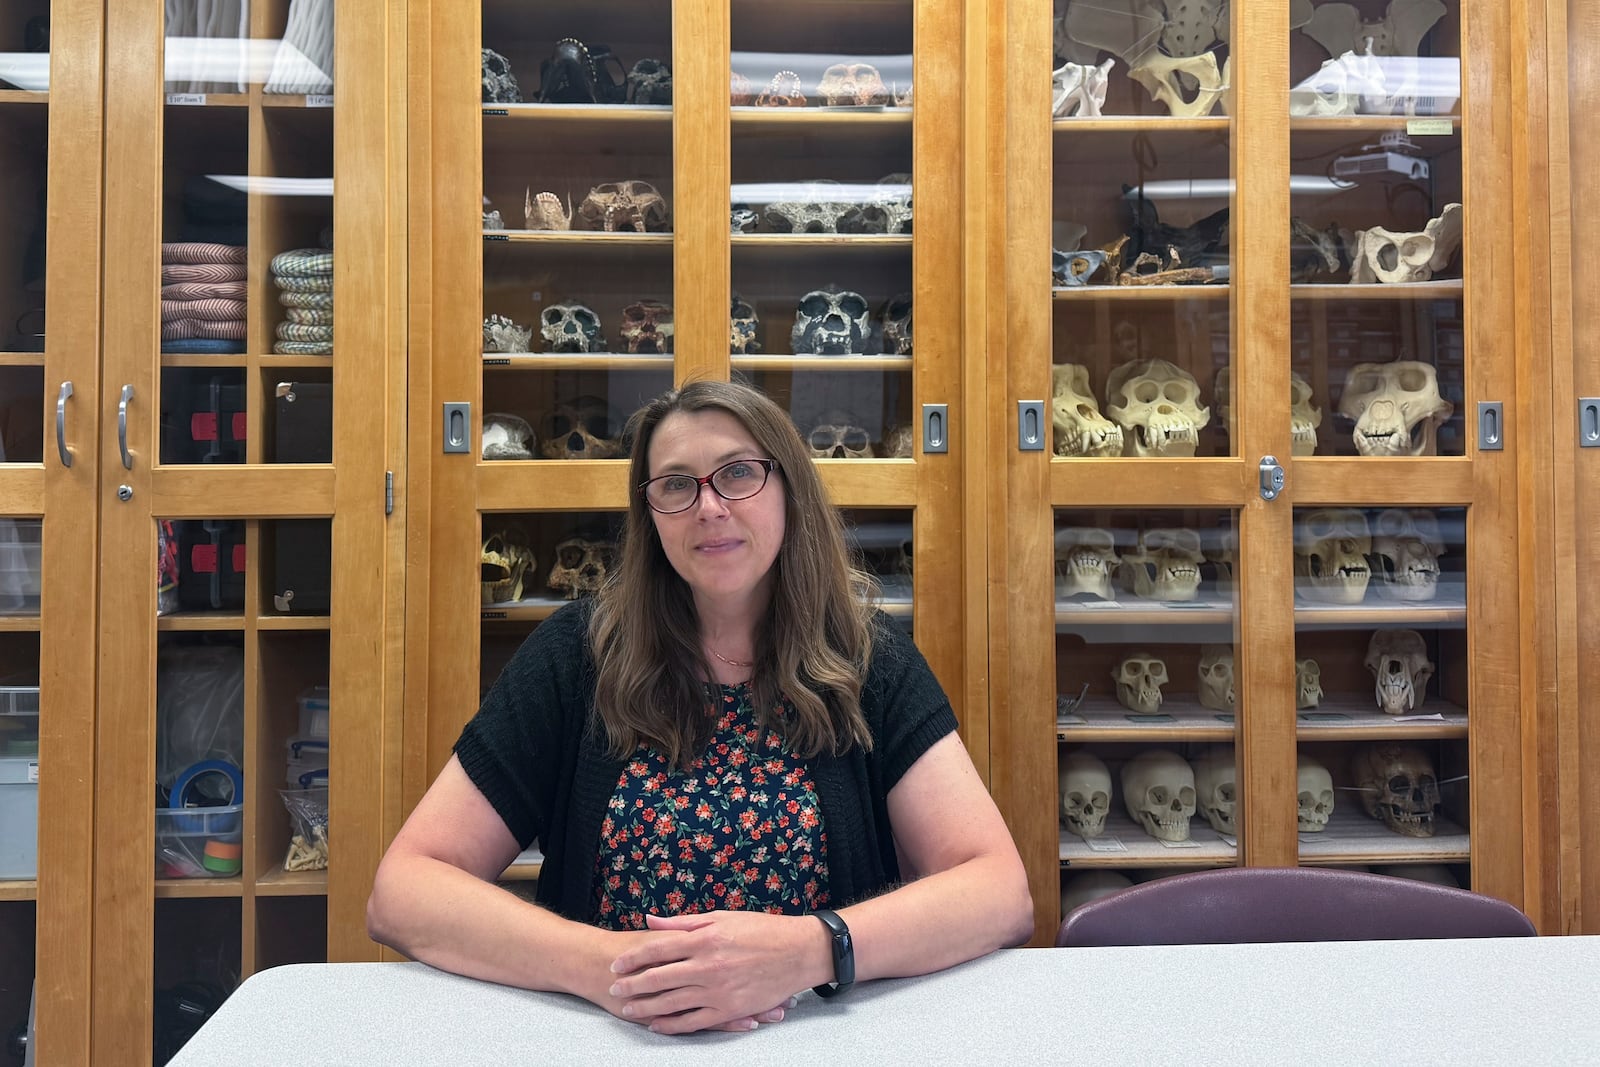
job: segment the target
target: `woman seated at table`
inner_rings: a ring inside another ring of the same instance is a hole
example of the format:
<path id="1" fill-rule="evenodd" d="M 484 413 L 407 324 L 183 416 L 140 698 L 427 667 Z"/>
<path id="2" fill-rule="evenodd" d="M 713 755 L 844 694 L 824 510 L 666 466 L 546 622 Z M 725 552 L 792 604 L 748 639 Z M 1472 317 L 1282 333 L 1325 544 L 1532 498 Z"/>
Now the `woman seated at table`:
<path id="1" fill-rule="evenodd" d="M 1018 851 L 959 739 L 950 703 L 910 638 L 863 597 L 871 579 L 851 565 L 840 520 L 788 414 L 758 391 L 738 383 L 698 381 L 653 400 L 631 418 L 630 499 L 617 568 L 597 596 L 560 608 L 522 644 L 460 736 L 453 756 L 396 837 L 378 869 L 367 913 L 371 937 L 431 966 L 499 983 L 575 994 L 654 1031 L 746 1030 L 781 1019 L 797 990 L 842 993 L 849 980 L 927 974 L 1031 937 L 1032 903 Z M 491 882 L 536 839 L 545 855 L 534 906 Z"/>

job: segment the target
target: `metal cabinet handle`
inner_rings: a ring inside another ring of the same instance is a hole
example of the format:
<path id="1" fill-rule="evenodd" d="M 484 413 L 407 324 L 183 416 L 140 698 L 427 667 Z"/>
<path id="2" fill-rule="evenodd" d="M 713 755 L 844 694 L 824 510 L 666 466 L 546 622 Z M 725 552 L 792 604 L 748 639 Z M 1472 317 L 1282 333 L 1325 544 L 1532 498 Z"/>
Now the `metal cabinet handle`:
<path id="1" fill-rule="evenodd" d="M 59 457 L 63 467 L 70 468 L 73 464 L 73 454 L 66 442 L 66 401 L 75 394 L 72 381 L 65 381 L 61 384 L 56 409 L 56 438 Z"/>
<path id="2" fill-rule="evenodd" d="M 125 469 L 131 470 L 133 466 L 133 458 L 127 443 L 127 416 L 128 406 L 135 394 L 134 386 L 126 383 L 122 388 L 118 411 L 118 439 L 122 463 Z"/>

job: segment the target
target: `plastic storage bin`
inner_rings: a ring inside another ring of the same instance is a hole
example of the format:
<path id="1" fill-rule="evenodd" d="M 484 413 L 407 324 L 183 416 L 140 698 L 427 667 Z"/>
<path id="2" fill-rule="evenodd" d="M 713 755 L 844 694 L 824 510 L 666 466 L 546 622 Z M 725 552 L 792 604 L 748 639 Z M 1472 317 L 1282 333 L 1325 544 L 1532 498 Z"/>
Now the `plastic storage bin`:
<path id="1" fill-rule="evenodd" d="M 241 869 L 242 816 L 243 804 L 218 807 L 196 808 L 156 808 L 156 873 L 159 878 L 236 877 Z"/>
<path id="2" fill-rule="evenodd" d="M 293 737 L 286 742 L 287 758 L 285 785 L 291 789 L 309 788 L 314 785 L 327 786 L 327 778 L 329 746 L 326 739 L 303 737 Z"/>
<path id="3" fill-rule="evenodd" d="M 0 687 L 0 757 L 38 757 L 38 743 L 39 688 L 35 686 L 21 687 Z"/>
<path id="4" fill-rule="evenodd" d="M 0 757 L 0 880 L 30 880 L 37 878 L 38 790 L 38 761 L 36 757 Z"/>
<path id="5" fill-rule="evenodd" d="M 298 734 L 300 738 L 326 741 L 330 735 L 329 700 L 329 688 L 325 686 L 317 686 L 303 692 L 299 698 L 299 729 Z"/>

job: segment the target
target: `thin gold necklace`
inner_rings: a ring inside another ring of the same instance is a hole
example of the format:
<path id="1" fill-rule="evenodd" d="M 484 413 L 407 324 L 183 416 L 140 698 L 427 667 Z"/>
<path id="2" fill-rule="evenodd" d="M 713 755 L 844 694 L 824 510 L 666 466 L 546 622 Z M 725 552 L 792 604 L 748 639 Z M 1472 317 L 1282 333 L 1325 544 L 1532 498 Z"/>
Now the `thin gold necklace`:
<path id="1" fill-rule="evenodd" d="M 754 665 L 753 661 L 748 662 L 731 659 L 723 656 L 710 646 L 706 646 L 715 658 L 728 665 L 738 668 L 752 668 Z"/>

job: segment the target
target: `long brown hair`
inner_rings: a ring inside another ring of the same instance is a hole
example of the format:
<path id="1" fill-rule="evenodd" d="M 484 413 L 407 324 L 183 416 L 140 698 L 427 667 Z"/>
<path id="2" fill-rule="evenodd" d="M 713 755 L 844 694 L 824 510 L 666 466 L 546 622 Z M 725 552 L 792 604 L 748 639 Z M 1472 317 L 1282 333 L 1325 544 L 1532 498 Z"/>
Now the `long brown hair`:
<path id="1" fill-rule="evenodd" d="M 639 486 L 649 478 L 649 450 L 655 429 L 671 414 L 722 411 L 737 419 L 778 467 L 786 500 L 786 532 L 772 570 L 773 588 L 767 612 L 754 633 L 753 707 L 762 726 L 780 730 L 795 753 L 806 758 L 872 744 L 859 701 L 871 647 L 872 578 L 852 562 L 841 521 L 789 415 L 763 393 L 743 383 L 699 380 L 657 397 L 631 416 L 625 436 L 631 440 L 628 509 L 620 544 L 620 563 L 598 594 L 588 629 L 598 671 L 596 705 L 614 756 L 627 757 L 642 745 L 651 745 L 675 766 L 688 767 L 712 736 L 710 668 L 701 650 L 700 623 L 692 592 L 667 558 Z"/>

